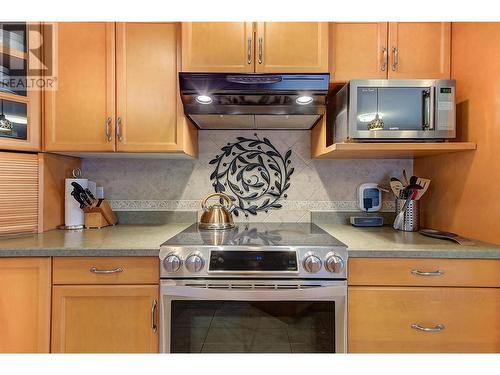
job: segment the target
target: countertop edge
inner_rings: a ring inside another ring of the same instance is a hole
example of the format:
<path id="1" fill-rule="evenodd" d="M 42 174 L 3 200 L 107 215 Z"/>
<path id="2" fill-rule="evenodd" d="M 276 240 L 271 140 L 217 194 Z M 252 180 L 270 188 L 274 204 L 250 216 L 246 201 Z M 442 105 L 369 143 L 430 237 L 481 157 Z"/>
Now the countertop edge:
<path id="1" fill-rule="evenodd" d="M 454 259 L 500 259 L 500 252 L 494 250 L 492 251 L 481 251 L 467 252 L 459 250 L 455 251 L 445 250 L 430 250 L 426 251 L 414 250 L 357 250 L 348 250 L 348 257 L 351 258 L 431 258 Z"/>
<path id="2" fill-rule="evenodd" d="M 100 249 L 73 249 L 69 248 L 47 249 L 1 249 L 0 254 L 0 258 L 15 257 L 85 257 L 112 256 L 116 257 L 123 256 L 137 257 L 144 256 L 158 257 L 160 248 L 136 249 L 124 249 L 120 248 Z"/>

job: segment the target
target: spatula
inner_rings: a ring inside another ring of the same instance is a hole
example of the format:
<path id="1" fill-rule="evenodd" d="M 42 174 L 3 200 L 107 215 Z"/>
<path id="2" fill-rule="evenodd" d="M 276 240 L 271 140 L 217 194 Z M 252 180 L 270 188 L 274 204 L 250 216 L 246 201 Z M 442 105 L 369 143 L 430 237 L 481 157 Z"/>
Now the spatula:
<path id="1" fill-rule="evenodd" d="M 396 197 L 397 198 L 401 198 L 401 193 L 404 189 L 404 186 L 402 182 L 398 179 L 393 177 L 392 179 L 391 177 L 390 186 L 392 191 Z"/>
<path id="2" fill-rule="evenodd" d="M 429 179 L 419 177 L 417 180 L 416 184 L 421 186 L 422 188 L 423 189 L 419 190 L 416 198 L 418 201 L 423 196 L 429 187 L 431 180 Z"/>

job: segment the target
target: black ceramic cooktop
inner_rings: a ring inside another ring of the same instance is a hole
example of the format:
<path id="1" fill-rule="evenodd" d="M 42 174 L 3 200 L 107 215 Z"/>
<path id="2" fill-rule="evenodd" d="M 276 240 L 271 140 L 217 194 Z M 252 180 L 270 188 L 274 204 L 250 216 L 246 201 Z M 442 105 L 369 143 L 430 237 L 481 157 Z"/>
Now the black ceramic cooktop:
<path id="1" fill-rule="evenodd" d="M 338 246 L 347 246 L 314 224 L 310 223 L 236 223 L 236 227 L 228 230 L 204 230 L 198 228 L 198 224 L 194 224 L 165 242 L 162 246 L 222 246 L 226 245 L 235 246 Z"/>

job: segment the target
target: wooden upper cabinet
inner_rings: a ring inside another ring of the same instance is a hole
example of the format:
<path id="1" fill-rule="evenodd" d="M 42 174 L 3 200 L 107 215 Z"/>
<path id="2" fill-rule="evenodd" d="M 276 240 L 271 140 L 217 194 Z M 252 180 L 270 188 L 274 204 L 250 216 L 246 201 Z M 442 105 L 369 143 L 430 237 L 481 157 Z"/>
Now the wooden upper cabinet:
<path id="1" fill-rule="evenodd" d="M 53 286 L 52 321 L 52 352 L 59 353 L 158 353 L 158 285 L 73 285 L 71 286 Z"/>
<path id="2" fill-rule="evenodd" d="M 115 150 L 114 133 L 115 111 L 115 23 L 83 23 L 57 23 L 57 90 L 45 92 L 45 150 L 50 151 L 111 151 Z"/>
<path id="3" fill-rule="evenodd" d="M 0 353 L 48 353 L 50 348 L 50 305 L 51 283 L 50 258 L 1 258 L 0 264 Z"/>
<path id="4" fill-rule="evenodd" d="M 173 23 L 118 23 L 116 27 L 117 31 L 116 39 L 117 109 L 117 151 L 142 152 L 154 151 L 159 152 L 179 149 L 176 121 L 177 75 L 177 53 L 178 25 Z"/>
<path id="5" fill-rule="evenodd" d="M 328 72 L 328 23 L 308 22 L 257 22 L 256 42 L 255 72 L 302 73 L 323 73 Z"/>
<path id="6" fill-rule="evenodd" d="M 352 79 L 387 79 L 388 55 L 387 37 L 388 25 L 386 21 L 379 23 L 331 23 L 329 35 L 330 51 L 330 80 L 333 82 L 346 82 Z"/>
<path id="7" fill-rule="evenodd" d="M 388 78 L 395 79 L 450 79 L 451 57 L 451 22 L 434 23 L 430 22 L 417 23 L 391 22 L 389 25 L 389 63 Z"/>
<path id="8" fill-rule="evenodd" d="M 209 72 L 254 72 L 254 55 L 253 22 L 184 22 L 182 25 L 182 71 Z"/>
<path id="9" fill-rule="evenodd" d="M 42 90 L 32 86 L 38 77 L 27 76 L 27 69 L 39 70 L 41 61 L 35 53 L 29 52 L 32 48 L 35 52 L 42 43 L 41 27 L 40 23 L 4 23 L 0 28 L 4 36 L 0 42 L 0 70 L 7 72 L 1 75 L 2 79 L 8 82 L 11 77 L 14 88 L 7 83 L 5 88 L 0 88 L 0 113 L 5 115 L 7 120 L 10 120 L 13 126 L 11 131 L 0 131 L 0 149 L 5 150 L 28 151 L 41 151 L 41 116 Z M 21 31 L 26 35 L 26 46 L 24 42 L 22 44 L 28 52 L 20 51 L 18 45 L 14 46 L 9 45 L 8 33 L 14 30 Z"/>

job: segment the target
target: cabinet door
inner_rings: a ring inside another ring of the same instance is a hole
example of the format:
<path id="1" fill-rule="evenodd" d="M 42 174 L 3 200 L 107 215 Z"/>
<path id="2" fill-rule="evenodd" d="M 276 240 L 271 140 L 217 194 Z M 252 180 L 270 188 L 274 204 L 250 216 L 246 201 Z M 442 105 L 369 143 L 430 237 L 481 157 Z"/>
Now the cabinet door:
<path id="1" fill-rule="evenodd" d="M 267 72 L 292 73 L 296 72 L 313 73 L 317 72 L 322 73 L 328 72 L 328 23 L 308 22 L 258 22 L 257 27 L 256 50 L 256 72 Z"/>
<path id="2" fill-rule="evenodd" d="M 45 91 L 45 147 L 47 151 L 113 151 L 115 147 L 114 133 L 115 83 L 115 25 L 111 23 L 72 23 L 57 23 L 57 53 L 56 57 L 57 69 L 57 91 Z"/>
<path id="3" fill-rule="evenodd" d="M 207 72 L 254 72 L 254 59 L 253 22 L 182 22 L 182 71 Z"/>
<path id="4" fill-rule="evenodd" d="M 8 83 L 0 86 L 0 104 L 1 112 L 11 124 L 10 128 L 0 128 L 0 149 L 26 151 L 39 151 L 41 147 L 41 90 L 33 86 L 31 79 L 35 81 L 37 77 L 28 76 L 29 69 L 38 69 L 35 65 L 41 61 L 37 57 L 31 55 L 30 48 L 36 50 L 42 44 L 41 27 L 39 23 L 4 23 L 0 28 L 4 36 L 0 42 L 0 79 Z M 26 35 L 26 39 L 18 44 L 15 38 L 11 39 L 9 36 L 22 34 Z M 13 88 L 8 84 L 13 82 Z"/>
<path id="5" fill-rule="evenodd" d="M 126 353 L 137 353 L 158 352 L 157 311 L 158 285 L 82 285 L 78 286 L 53 286 L 52 315 L 52 352 L 93 353 Z"/>
<path id="6" fill-rule="evenodd" d="M 352 79 L 383 79 L 387 78 L 388 57 L 387 40 L 388 34 L 387 35 L 388 25 L 386 21 L 379 23 L 330 23 L 330 79 L 333 82 L 346 82 Z"/>
<path id="7" fill-rule="evenodd" d="M 448 352 L 500 352 L 500 288 L 459 288 L 427 287 L 349 287 L 348 296 L 348 351 L 368 353 L 391 352 L 404 352 L 408 353 L 427 352 L 439 353 Z"/>
<path id="8" fill-rule="evenodd" d="M 51 283 L 50 258 L 1 258 L 0 266 L 0 353 L 23 353 L 48 353 L 50 346 L 50 301 Z"/>
<path id="9" fill-rule="evenodd" d="M 154 151 L 174 151 L 179 149 L 176 115 L 177 81 L 177 57 L 178 25 L 173 23 L 117 23 L 117 46 L 116 66 L 117 72 L 117 151 L 141 152 Z"/>
<path id="10" fill-rule="evenodd" d="M 431 23 L 433 22 L 416 23 L 390 22 L 389 25 L 389 44 L 390 52 L 388 77 L 395 79 L 450 79 L 451 55 L 451 22 Z"/>

